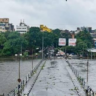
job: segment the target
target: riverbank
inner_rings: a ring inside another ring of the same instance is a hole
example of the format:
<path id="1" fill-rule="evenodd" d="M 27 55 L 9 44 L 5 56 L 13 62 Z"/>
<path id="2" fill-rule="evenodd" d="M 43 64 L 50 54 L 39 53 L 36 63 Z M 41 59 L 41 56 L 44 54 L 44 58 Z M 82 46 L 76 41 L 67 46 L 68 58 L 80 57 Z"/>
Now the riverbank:
<path id="1" fill-rule="evenodd" d="M 2 56 L 1 58 L 0 56 L 0 61 L 14 61 L 18 60 L 18 57 L 14 56 Z M 41 55 L 37 56 L 34 55 L 32 59 L 32 55 L 27 56 L 25 57 L 26 56 L 19 57 L 23 60 L 27 60 L 34 59 L 41 59 L 42 56 Z"/>

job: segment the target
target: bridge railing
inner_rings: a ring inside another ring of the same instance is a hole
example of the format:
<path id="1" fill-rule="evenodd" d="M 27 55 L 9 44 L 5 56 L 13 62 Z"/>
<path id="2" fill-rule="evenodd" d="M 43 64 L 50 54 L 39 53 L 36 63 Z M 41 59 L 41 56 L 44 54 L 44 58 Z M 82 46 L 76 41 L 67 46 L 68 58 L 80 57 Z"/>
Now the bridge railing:
<path id="1" fill-rule="evenodd" d="M 86 84 L 85 79 L 81 77 L 79 73 L 72 65 L 72 64 L 69 63 L 69 61 L 66 61 L 70 67 L 73 73 L 74 73 L 77 78 L 79 82 L 83 88 L 86 94 L 86 96 L 96 96 L 96 94 L 92 89 L 91 87 Z"/>
<path id="2" fill-rule="evenodd" d="M 35 68 L 27 75 L 25 79 L 21 80 L 21 81 L 16 87 L 14 90 L 10 91 L 8 95 L 6 96 L 19 96 L 20 93 L 21 95 L 24 90 L 24 88 L 27 84 L 30 79 L 34 74 L 42 62 L 44 60 L 41 60 Z M 1 96 L 1 95 L 0 94 L 0 96 Z M 3 95 L 2 94 L 2 96 L 3 96 Z"/>

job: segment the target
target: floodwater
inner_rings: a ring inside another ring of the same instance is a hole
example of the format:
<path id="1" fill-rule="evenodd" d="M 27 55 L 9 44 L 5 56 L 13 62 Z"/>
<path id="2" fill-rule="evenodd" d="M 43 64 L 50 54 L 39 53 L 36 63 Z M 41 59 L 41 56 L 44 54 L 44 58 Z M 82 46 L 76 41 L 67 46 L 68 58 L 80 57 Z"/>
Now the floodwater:
<path id="1" fill-rule="evenodd" d="M 79 71 L 80 76 L 84 78 L 86 82 L 87 80 L 86 81 L 87 76 L 87 61 L 89 61 L 88 73 L 88 84 L 93 90 L 94 91 L 96 92 L 96 60 L 82 60 L 84 59 L 78 60 L 79 59 L 75 60 L 77 59 L 71 60 L 73 59 L 69 60 L 69 62 L 73 65 L 76 70 L 77 68 L 78 73 Z"/>
<path id="2" fill-rule="evenodd" d="M 18 80 L 18 75 L 19 71 L 18 73 L 19 62 L 17 61 L 0 61 L 0 94 L 3 94 L 4 92 L 5 96 L 11 91 L 15 88 L 16 88 L 17 84 L 18 86 L 17 78 Z M 24 80 L 29 73 L 31 72 L 32 68 L 32 60 L 26 60 L 22 61 L 21 59 L 20 64 L 21 68 L 19 69 L 21 69 L 20 72 L 21 76 L 21 80 Z M 39 63 L 41 59 L 36 59 L 38 60 L 34 60 L 33 63 L 33 67 L 34 67 Z"/>

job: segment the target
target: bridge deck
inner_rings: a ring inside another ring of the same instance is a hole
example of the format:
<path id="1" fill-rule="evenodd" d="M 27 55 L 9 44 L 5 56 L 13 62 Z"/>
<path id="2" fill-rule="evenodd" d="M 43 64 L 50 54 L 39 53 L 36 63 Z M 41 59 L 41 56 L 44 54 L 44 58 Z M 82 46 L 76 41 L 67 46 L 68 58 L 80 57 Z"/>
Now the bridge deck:
<path id="1" fill-rule="evenodd" d="M 72 95 L 74 96 L 85 96 L 85 94 L 83 90 L 79 84 L 77 80 L 71 70 L 68 66 L 65 60 L 59 59 L 60 60 L 56 60 L 56 62 L 50 63 L 52 62 L 48 60 L 45 65 L 45 66 L 42 70 L 34 86 L 29 95 L 30 96 L 72 96 Z M 31 84 L 31 79 L 30 81 L 26 88 L 24 89 L 27 90 L 26 92 L 25 90 L 25 94 L 27 94 L 28 91 L 29 90 L 31 89 L 28 89 Z M 80 92 L 79 95 L 78 95 L 77 90 Z M 76 83 L 75 85 L 73 84 Z"/>

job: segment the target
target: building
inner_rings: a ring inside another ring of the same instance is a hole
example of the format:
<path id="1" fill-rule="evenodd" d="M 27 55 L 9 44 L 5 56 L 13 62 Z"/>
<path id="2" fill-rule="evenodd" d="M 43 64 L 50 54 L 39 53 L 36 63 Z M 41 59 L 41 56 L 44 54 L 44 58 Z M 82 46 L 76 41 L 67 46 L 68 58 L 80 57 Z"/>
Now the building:
<path id="1" fill-rule="evenodd" d="M 29 26 L 27 26 L 24 22 L 23 20 L 23 22 L 21 21 L 18 27 L 18 24 L 16 27 L 16 31 L 20 33 L 21 34 L 23 34 L 29 31 Z"/>
<path id="2" fill-rule="evenodd" d="M 0 18 L 0 32 L 4 32 L 8 31 L 13 32 L 14 30 L 14 24 L 13 26 L 10 22 L 9 24 L 9 19 L 7 18 Z"/>
<path id="3" fill-rule="evenodd" d="M 81 31 L 79 30 L 74 31 L 75 34 L 77 34 Z"/>
<path id="4" fill-rule="evenodd" d="M 0 18 L 0 23 L 9 23 L 9 18 Z"/>
<path id="5" fill-rule="evenodd" d="M 81 31 L 85 31 L 85 30 L 89 32 L 90 33 L 92 33 L 92 27 L 77 27 L 77 31 L 76 29 L 75 34 L 77 34 Z"/>
<path id="6" fill-rule="evenodd" d="M 6 26 L 6 30 L 11 32 L 15 31 L 14 26 L 14 25 L 10 23 Z"/>
<path id="7" fill-rule="evenodd" d="M 9 23 L 0 23 L 0 32 L 4 32 L 8 31 L 12 32 L 16 30 L 14 30 L 14 25 L 13 25 Z"/>
<path id="8" fill-rule="evenodd" d="M 92 31 L 92 27 L 77 27 L 77 31 L 76 29 L 77 32 L 84 31 L 86 30 L 87 31 L 91 33 Z"/>
<path id="9" fill-rule="evenodd" d="M 47 27 L 43 25 L 40 25 L 40 29 L 42 32 L 46 31 L 50 33 L 51 32 L 53 31 Z"/>
<path id="10" fill-rule="evenodd" d="M 66 29 L 67 30 L 61 30 L 60 34 L 61 32 L 61 34 L 66 33 L 70 33 L 70 31 Z"/>
<path id="11" fill-rule="evenodd" d="M 5 23 L 0 23 L 0 32 L 6 32 L 7 31 L 5 27 Z"/>

